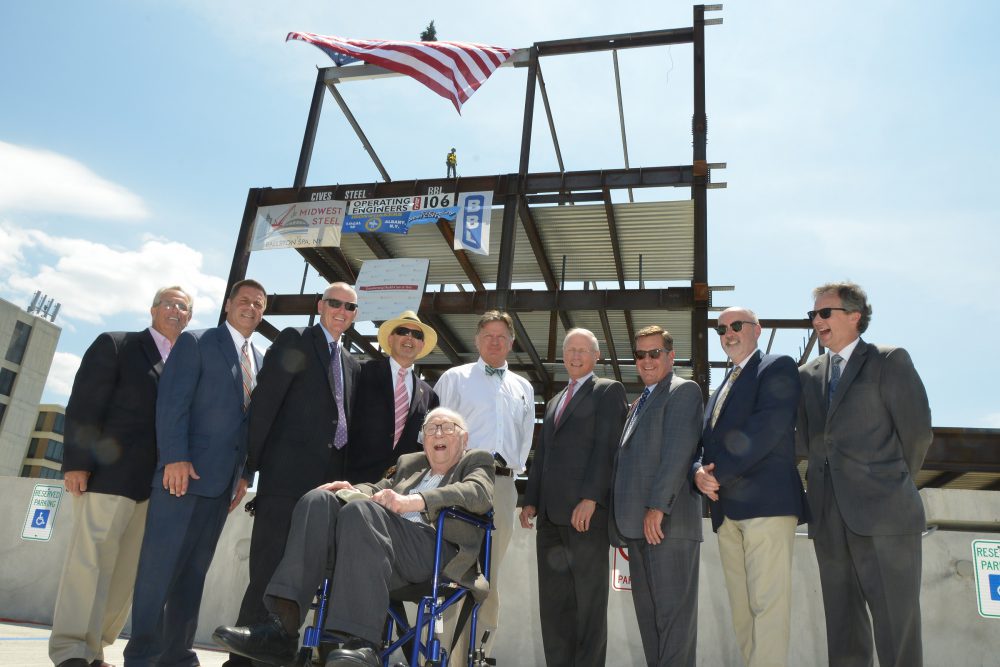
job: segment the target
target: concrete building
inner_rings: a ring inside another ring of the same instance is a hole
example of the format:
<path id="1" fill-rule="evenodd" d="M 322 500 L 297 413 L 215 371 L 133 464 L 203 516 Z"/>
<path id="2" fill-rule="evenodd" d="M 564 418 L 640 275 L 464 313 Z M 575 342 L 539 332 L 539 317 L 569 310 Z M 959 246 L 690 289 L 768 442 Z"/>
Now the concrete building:
<path id="1" fill-rule="evenodd" d="M 50 479 L 62 479 L 61 465 L 63 458 L 63 439 L 65 423 L 65 407 L 60 405 L 42 404 L 39 408 L 35 428 L 32 432 L 21 470 L 20 476 Z"/>
<path id="2" fill-rule="evenodd" d="M 0 475 L 17 476 L 21 474 L 22 466 L 38 417 L 40 400 L 60 334 L 60 328 L 42 317 L 29 314 L 23 309 L 0 298 Z"/>

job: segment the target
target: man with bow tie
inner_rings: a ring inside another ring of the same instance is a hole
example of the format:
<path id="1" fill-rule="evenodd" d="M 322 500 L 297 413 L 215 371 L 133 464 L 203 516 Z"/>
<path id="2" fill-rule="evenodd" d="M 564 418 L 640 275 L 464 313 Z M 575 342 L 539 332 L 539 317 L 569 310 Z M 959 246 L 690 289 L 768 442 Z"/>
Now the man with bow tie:
<path id="1" fill-rule="evenodd" d="M 480 356 L 478 361 L 449 369 L 438 380 L 434 388 L 442 406 L 454 410 L 463 416 L 469 427 L 469 448 L 483 449 L 492 453 L 496 462 L 494 498 L 494 531 L 492 553 L 492 579 L 489 596 L 479 611 L 479 629 L 491 633 L 485 648 L 488 656 L 495 639 L 499 609 L 497 586 L 503 558 L 512 534 L 517 496 L 514 477 L 524 470 L 533 439 L 535 412 L 533 388 L 529 381 L 508 369 L 507 358 L 514 343 L 514 326 L 511 315 L 492 309 L 483 314 L 478 322 L 475 344 Z M 461 643 L 452 654 L 459 657 L 464 653 Z"/>

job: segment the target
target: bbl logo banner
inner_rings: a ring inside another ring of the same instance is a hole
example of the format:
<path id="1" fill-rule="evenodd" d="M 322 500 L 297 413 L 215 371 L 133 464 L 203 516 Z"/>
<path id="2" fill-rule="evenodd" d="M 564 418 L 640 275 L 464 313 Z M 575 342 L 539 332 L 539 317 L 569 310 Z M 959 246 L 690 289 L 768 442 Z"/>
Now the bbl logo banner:
<path id="1" fill-rule="evenodd" d="M 459 213 L 456 222 L 454 240 L 454 249 L 467 251 L 488 256 L 489 252 L 491 210 L 492 206 L 492 191 L 485 192 L 463 193 L 459 195 L 458 202 Z"/>

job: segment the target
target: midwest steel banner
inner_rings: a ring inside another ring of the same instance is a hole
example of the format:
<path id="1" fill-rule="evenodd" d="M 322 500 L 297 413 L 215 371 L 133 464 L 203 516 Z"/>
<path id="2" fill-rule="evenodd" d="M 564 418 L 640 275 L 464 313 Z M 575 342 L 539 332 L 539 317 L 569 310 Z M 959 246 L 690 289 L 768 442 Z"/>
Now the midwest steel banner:
<path id="1" fill-rule="evenodd" d="M 367 232 L 406 234 L 412 225 L 432 223 L 444 220 L 454 223 L 456 231 L 456 246 L 487 255 L 489 246 L 489 213 L 492 203 L 492 192 L 446 193 L 374 199 L 354 199 L 346 201 L 302 202 L 257 208 L 251 251 L 281 248 L 339 246 L 342 233 Z"/>

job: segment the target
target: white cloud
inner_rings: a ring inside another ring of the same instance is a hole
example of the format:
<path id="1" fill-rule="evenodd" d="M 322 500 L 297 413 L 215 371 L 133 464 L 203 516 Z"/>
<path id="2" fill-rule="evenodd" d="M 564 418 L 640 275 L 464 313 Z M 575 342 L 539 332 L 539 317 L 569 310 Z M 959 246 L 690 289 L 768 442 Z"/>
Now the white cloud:
<path id="1" fill-rule="evenodd" d="M 57 213 L 122 220 L 141 219 L 148 217 L 149 213 L 142 199 L 125 188 L 100 177 L 85 165 L 71 158 L 49 151 L 16 145 L 0 141 L 0 210 L 20 210 L 35 213 Z"/>
<path id="2" fill-rule="evenodd" d="M 72 384 L 82 359 L 75 354 L 56 351 L 54 356 L 47 379 L 45 389 L 46 393 L 68 399 L 72 388 Z"/>
<path id="3" fill-rule="evenodd" d="M 202 271 L 203 254 L 187 245 L 151 236 L 145 237 L 137 249 L 122 248 L 78 238 L 54 236 L 38 230 L 19 230 L 9 223 L 0 221 L 0 244 L 11 238 L 16 239 L 16 249 L 23 256 L 30 250 L 32 264 L 27 268 L 23 262 L 11 267 L 0 264 L 0 283 L 5 279 L 10 288 L 23 297 L 39 289 L 62 304 L 60 318 L 94 324 L 103 323 L 107 318 L 123 314 L 147 315 L 155 291 L 165 285 L 180 285 L 193 296 L 196 314 L 204 321 L 212 324 L 224 296 L 225 279 Z"/>

